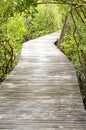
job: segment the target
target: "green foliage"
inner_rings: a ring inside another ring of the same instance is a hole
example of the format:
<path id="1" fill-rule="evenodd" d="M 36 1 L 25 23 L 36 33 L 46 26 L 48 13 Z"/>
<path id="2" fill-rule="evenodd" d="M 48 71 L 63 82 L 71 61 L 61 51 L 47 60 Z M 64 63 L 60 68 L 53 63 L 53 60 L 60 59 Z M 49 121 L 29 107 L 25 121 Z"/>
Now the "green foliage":
<path id="1" fill-rule="evenodd" d="M 8 38 L 8 42 L 6 37 L 6 40 L 4 36 L 4 41 L 0 41 L 0 80 L 2 81 L 7 75 L 11 70 L 13 67 L 14 59 L 13 48 Z"/>
<path id="2" fill-rule="evenodd" d="M 27 32 L 25 36 L 25 40 L 31 39 L 36 37 L 44 35 L 58 30 L 61 28 L 61 22 L 60 17 L 61 19 L 61 14 L 59 12 L 59 7 L 56 5 L 51 6 L 53 5 L 47 5 L 44 4 L 40 5 L 37 7 L 35 12 L 34 13 L 32 9 L 31 12 L 33 12 L 32 15 L 33 13 L 33 17 L 29 16 L 28 17 L 27 19 L 26 17 L 25 23 L 27 30 Z"/>
<path id="3" fill-rule="evenodd" d="M 38 6 L 33 4 L 37 2 L 37 0 L 30 1 L 26 0 L 27 1 L 21 0 L 23 1 L 14 0 L 16 1 L 8 0 L 4 0 L 0 1 L 0 39 L 0 80 L 2 81 L 14 67 L 17 62 L 17 57 L 19 52 L 21 48 L 21 43 L 24 41 L 40 36 L 44 35 L 57 30 L 58 28 L 59 30 L 61 26 L 59 26 L 60 24 L 60 19 L 59 21 L 60 16 L 58 12 L 58 8 L 55 4 L 55 6 L 49 5 L 41 5 L 37 7 Z"/>
<path id="4" fill-rule="evenodd" d="M 65 36 L 63 44 L 61 44 L 61 48 L 62 50 L 72 62 L 75 66 L 78 77 L 82 92 L 83 98 L 85 98 L 86 92 L 86 43 L 85 45 L 86 40 L 85 38 L 84 45 L 80 43 L 78 46 L 76 44 L 72 35 L 68 35 L 66 36 Z"/>
<path id="5" fill-rule="evenodd" d="M 10 72 L 14 67 L 17 62 L 17 60 L 18 54 L 21 48 L 21 43 L 23 40 L 23 35 L 25 34 L 26 30 L 24 26 L 23 17 L 23 16 L 18 15 L 20 14 L 16 15 L 16 13 L 13 17 L 9 17 L 7 21 L 1 24 L 4 25 L 0 27 L 1 32 L 0 35 L 0 79 L 1 81 L 4 80 L 4 79 Z"/>
<path id="6" fill-rule="evenodd" d="M 85 9 L 86 7 L 81 7 L 75 8 L 77 7 L 72 7 L 72 9 L 70 13 L 71 17 L 71 19 L 65 34 L 63 42 L 60 46 L 62 50 L 73 63 L 75 66 L 77 74 L 81 89 L 82 95 L 85 105 L 86 107 L 86 30 L 85 26 L 86 20 L 85 14 L 86 14 L 86 9 Z M 84 8 L 85 10 L 83 10 Z"/>
<path id="7" fill-rule="evenodd" d="M 24 20 L 23 15 L 18 14 L 16 15 L 15 13 L 14 17 L 9 18 L 7 24 L 7 33 L 9 37 L 10 40 L 14 43 L 21 43 L 23 40 L 23 36 L 26 32 L 26 30 L 24 24 Z"/>
<path id="8" fill-rule="evenodd" d="M 22 1 L 16 0 L 1 0 L 0 3 L 0 81 L 3 81 L 5 78 L 10 72 L 14 67 L 16 65 L 17 61 L 18 54 L 21 48 L 21 44 L 24 40 L 24 38 L 23 38 L 26 32 L 26 29 L 24 25 L 24 16 L 30 15 L 32 17 L 34 13 L 35 11 L 36 13 L 36 5 L 32 5 L 38 1 L 36 0 L 20 0 Z M 32 12 L 30 11 L 33 10 Z"/>

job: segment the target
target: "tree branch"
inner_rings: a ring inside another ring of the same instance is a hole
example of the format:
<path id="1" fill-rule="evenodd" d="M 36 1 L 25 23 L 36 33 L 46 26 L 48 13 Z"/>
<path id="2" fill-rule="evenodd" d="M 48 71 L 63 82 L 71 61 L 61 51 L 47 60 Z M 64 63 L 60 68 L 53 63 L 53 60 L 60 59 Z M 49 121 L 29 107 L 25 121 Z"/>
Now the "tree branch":
<path id="1" fill-rule="evenodd" d="M 75 6 L 86 6 L 86 3 L 82 4 L 70 2 L 60 2 L 55 1 L 51 2 L 41 2 L 33 3 L 33 5 L 46 4 L 63 4 Z"/>

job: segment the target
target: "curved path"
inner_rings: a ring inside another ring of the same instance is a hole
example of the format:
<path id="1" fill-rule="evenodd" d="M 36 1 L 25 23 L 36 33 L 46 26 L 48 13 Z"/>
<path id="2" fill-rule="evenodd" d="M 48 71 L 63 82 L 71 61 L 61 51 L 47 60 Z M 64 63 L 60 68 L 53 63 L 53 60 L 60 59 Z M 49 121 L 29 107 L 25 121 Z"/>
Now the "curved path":
<path id="1" fill-rule="evenodd" d="M 6 80 L 1 84 L 0 89 L 0 130 L 86 130 L 86 115 L 80 93 L 79 86 L 77 80 L 75 71 L 73 66 L 63 53 L 58 49 L 55 47 L 53 43 L 57 40 L 57 36 L 59 38 L 60 33 L 59 32 L 55 32 L 55 33 L 38 38 L 25 43 L 23 45 L 21 53 L 21 58 L 18 64 L 15 69 L 14 69 Z"/>

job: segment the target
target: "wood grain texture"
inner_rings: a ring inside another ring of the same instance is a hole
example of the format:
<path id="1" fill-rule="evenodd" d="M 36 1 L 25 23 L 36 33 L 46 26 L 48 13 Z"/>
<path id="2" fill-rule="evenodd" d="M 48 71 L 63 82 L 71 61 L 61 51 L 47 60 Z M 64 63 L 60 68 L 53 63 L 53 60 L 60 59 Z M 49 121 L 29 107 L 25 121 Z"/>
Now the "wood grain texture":
<path id="1" fill-rule="evenodd" d="M 77 80 L 75 71 L 73 66 L 63 53 L 58 49 L 55 47 L 53 43 L 59 38 L 60 32 L 56 32 L 49 35 L 44 36 L 33 40 L 31 40 L 23 44 L 23 45 L 21 53 L 21 58 L 19 62 L 15 68 L 11 73 L 7 79 L 0 85 L 0 130 L 86 130 L 86 112 L 85 112 L 80 92 L 78 82 Z"/>

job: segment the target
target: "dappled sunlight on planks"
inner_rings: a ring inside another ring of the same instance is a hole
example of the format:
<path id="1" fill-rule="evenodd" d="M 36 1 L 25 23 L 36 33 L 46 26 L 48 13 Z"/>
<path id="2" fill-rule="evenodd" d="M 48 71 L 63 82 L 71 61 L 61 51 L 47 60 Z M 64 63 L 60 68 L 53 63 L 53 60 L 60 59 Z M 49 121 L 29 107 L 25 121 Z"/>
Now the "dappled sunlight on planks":
<path id="1" fill-rule="evenodd" d="M 9 130 L 85 130 L 86 128 L 86 112 L 85 112 L 79 87 L 76 75 L 76 73 L 73 66 L 63 53 L 58 49 L 55 47 L 53 43 L 59 38 L 60 32 L 56 32 L 49 35 L 44 36 L 36 39 L 34 39 L 23 44 L 22 50 L 21 53 L 21 58 L 15 69 L 14 69 L 5 81 L 1 84 L 0 93 L 0 130 L 4 130 L 2 129 Z"/>

